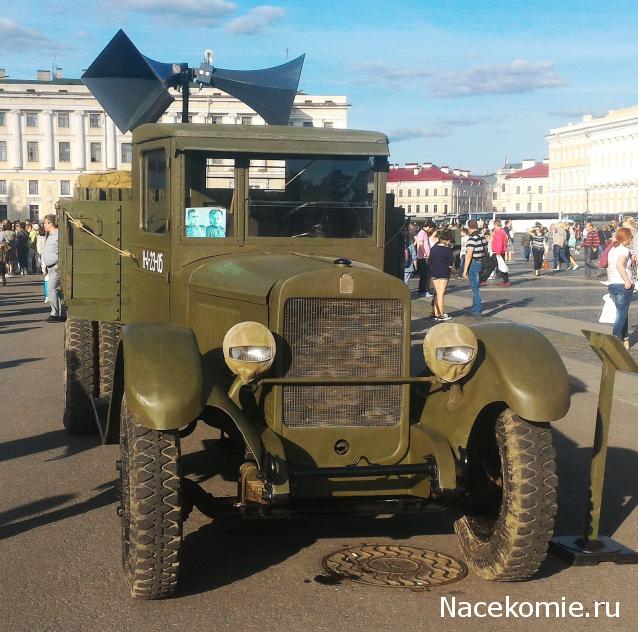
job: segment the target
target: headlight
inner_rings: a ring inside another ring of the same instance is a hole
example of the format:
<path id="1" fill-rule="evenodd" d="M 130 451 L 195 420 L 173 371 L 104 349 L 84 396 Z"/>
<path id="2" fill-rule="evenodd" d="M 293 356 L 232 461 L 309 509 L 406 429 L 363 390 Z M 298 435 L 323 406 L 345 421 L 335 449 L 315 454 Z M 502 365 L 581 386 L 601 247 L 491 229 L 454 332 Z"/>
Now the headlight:
<path id="1" fill-rule="evenodd" d="M 270 360 L 272 357 L 272 349 L 269 347 L 247 346 L 242 346 L 240 347 L 231 347 L 229 350 L 230 357 L 235 360 L 239 360 L 247 362 L 264 362 Z"/>
<path id="2" fill-rule="evenodd" d="M 439 360 L 456 364 L 465 364 L 469 362 L 473 359 L 475 351 L 472 347 L 462 346 L 456 346 L 452 347 L 440 347 L 436 349 L 436 358 Z"/>
<path id="3" fill-rule="evenodd" d="M 449 323 L 444 323 L 435 326 L 428 330 L 423 344 L 425 361 L 432 372 L 441 380 L 447 382 L 453 382 L 457 381 L 469 373 L 476 358 L 478 343 L 476 337 L 471 329 L 465 325 Z"/>
<path id="4" fill-rule="evenodd" d="M 223 343 L 223 353 L 227 365 L 233 373 L 240 377 L 242 383 L 247 383 L 264 373 L 271 367 L 274 360 L 276 349 L 274 337 L 267 327 L 259 323 L 249 321 L 235 324 L 226 334 Z"/>

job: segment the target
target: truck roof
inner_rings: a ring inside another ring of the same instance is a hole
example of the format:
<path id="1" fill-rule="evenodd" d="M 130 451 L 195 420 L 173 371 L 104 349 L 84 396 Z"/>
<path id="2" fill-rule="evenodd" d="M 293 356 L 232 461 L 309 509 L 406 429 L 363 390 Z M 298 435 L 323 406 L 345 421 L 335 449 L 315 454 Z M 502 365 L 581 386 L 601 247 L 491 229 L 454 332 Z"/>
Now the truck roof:
<path id="1" fill-rule="evenodd" d="M 388 139 L 384 134 L 377 132 L 345 129 L 280 126 L 271 125 L 259 126 L 208 124 L 144 124 L 133 130 L 133 143 L 141 143 L 149 141 L 172 138 L 178 150 L 211 150 L 273 154 L 357 155 L 389 156 Z"/>

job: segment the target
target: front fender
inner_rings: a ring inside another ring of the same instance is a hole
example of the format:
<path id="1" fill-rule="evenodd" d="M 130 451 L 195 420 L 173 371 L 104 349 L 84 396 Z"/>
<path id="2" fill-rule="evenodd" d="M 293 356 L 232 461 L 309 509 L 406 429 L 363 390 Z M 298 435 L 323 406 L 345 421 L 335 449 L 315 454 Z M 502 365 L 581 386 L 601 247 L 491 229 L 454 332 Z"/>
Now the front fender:
<path id="1" fill-rule="evenodd" d="M 128 408 L 137 422 L 143 426 L 158 430 L 176 429 L 186 425 L 198 417 L 204 407 L 203 386 L 203 374 L 199 350 L 194 334 L 190 329 L 172 324 L 156 323 L 140 323 L 123 326 L 121 333 L 124 375 L 124 391 Z"/>
<path id="2" fill-rule="evenodd" d="M 540 422 L 554 421 L 564 417 L 570 406 L 570 391 L 567 371 L 558 353 L 548 340 L 536 328 L 512 323 L 485 323 L 471 327 L 477 337 L 479 344 L 478 356 L 470 374 L 459 382 L 462 390 L 461 396 L 453 395 L 449 389 L 438 389 L 427 396 L 420 422 L 443 433 L 457 452 L 459 447 L 465 447 L 473 424 L 483 409 L 491 403 L 503 402 L 519 416 L 529 421 Z"/>

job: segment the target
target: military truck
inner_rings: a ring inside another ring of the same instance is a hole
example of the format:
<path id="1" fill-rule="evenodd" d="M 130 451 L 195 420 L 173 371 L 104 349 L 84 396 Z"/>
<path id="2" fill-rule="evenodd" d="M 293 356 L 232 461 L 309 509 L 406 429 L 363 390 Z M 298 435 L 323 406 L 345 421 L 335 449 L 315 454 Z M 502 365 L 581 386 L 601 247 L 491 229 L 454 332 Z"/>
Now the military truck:
<path id="1" fill-rule="evenodd" d="M 401 279 L 402 225 L 386 192 L 389 148 L 384 134 L 360 131 L 269 126 L 145 124 L 134 130 L 132 178 L 120 173 L 81 177 L 73 199 L 59 202 L 63 291 L 68 310 L 65 344 L 65 428 L 72 433 L 100 432 L 104 444 L 120 443 L 120 506 L 124 570 L 133 598 L 152 599 L 171 596 L 177 587 L 184 521 L 195 505 L 208 516 L 261 517 L 311 511 L 419 512 L 433 501 L 455 502 L 459 515 L 454 527 L 468 565 L 484 579 L 518 581 L 534 575 L 545 557 L 556 510 L 555 460 L 549 423 L 566 415 L 569 404 L 568 376 L 556 351 L 536 329 L 513 324 L 439 324 L 429 329 L 419 354 L 424 363 L 411 362 L 410 292 Z M 180 440 L 199 423 L 211 427 L 236 467 L 237 494 L 216 499 L 181 472 Z"/>

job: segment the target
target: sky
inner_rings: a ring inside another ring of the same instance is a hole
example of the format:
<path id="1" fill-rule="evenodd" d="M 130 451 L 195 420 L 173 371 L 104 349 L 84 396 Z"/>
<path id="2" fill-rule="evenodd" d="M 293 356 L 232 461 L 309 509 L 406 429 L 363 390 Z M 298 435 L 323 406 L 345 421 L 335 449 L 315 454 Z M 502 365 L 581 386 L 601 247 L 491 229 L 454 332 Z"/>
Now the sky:
<path id="1" fill-rule="evenodd" d="M 12 79 L 34 79 L 36 70 L 62 66 L 65 78 L 78 78 L 121 27 L 144 55 L 163 62 L 186 62 L 196 68 L 208 47 L 214 51 L 214 66 L 232 69 L 256 69 L 277 65 L 307 53 L 299 88 L 310 95 L 346 95 L 351 106 L 348 117 L 349 128 L 386 132 L 391 141 L 391 162 L 428 162 L 471 170 L 475 174 L 491 173 L 505 163 L 547 157 L 547 130 L 581 120 L 583 114 L 601 115 L 610 110 L 638 104 L 638 3 L 632 1 L 554 0 L 519 1 L 371 0 L 276 1 L 272 4 L 234 0 L 96 0 L 11 2 L 0 0 L 0 65 Z"/>

